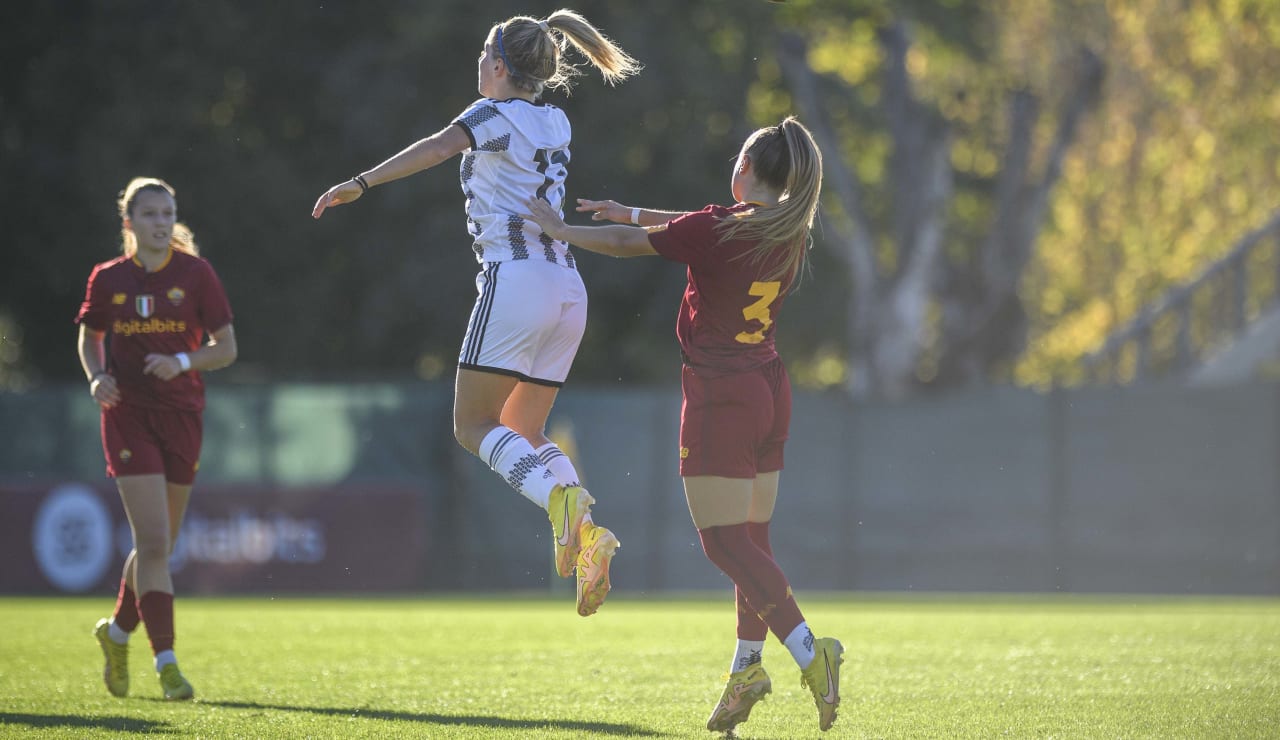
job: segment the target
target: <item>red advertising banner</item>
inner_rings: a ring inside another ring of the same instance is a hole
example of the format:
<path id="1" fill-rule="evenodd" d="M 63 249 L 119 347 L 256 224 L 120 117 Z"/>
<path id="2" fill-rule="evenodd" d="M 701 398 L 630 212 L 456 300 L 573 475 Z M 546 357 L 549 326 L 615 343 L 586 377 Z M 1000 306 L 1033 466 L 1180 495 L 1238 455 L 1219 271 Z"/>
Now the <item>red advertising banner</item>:
<path id="1" fill-rule="evenodd" d="M 382 482 L 319 488 L 277 488 L 262 486 L 198 486 L 193 494 L 171 562 L 176 589 L 184 593 L 234 593 L 356 591 L 394 591 L 420 588 L 424 583 L 429 526 L 424 490 Z M 114 591 L 133 539 L 118 495 L 110 484 L 91 486 L 73 481 L 46 485 L 0 485 L 0 593 L 80 593 Z"/>

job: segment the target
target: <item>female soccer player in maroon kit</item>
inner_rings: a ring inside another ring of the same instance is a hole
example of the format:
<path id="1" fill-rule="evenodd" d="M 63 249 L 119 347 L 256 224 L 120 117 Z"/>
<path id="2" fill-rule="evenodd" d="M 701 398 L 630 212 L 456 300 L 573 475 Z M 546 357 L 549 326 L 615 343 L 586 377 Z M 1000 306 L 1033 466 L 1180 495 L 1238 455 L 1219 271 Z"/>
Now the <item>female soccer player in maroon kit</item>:
<path id="1" fill-rule="evenodd" d="M 140 621 L 146 626 L 165 700 L 191 699 L 195 691 L 179 670 L 174 653 L 174 597 L 169 562 L 199 466 L 205 387 L 199 373 L 231 365 L 237 354 L 231 311 L 223 287 L 209 263 L 198 255 L 192 232 L 176 220 L 174 189 L 164 181 L 155 178 L 134 178 L 119 195 L 118 208 L 122 221 L 123 255 L 93 268 L 76 322 L 80 325 L 78 351 L 92 396 L 102 408 L 101 429 L 108 476 L 114 477 L 132 530 L 134 547 L 126 559 L 115 613 L 97 624 L 94 633 L 105 655 L 104 679 L 111 694 L 123 697 L 128 691 L 127 640 Z"/>
<path id="2" fill-rule="evenodd" d="M 734 581 L 738 613 L 738 646 L 724 692 L 706 725 L 711 731 L 730 730 L 747 719 L 753 705 L 772 690 L 760 658 L 767 632 L 771 630 L 793 655 L 816 702 L 822 731 L 833 725 L 839 700 L 838 683 L 843 647 L 833 638 L 814 639 L 795 601 L 787 580 L 771 553 L 768 530 L 776 499 L 791 411 L 790 381 L 774 345 L 775 320 L 785 297 L 803 270 L 822 179 L 821 155 L 809 132 L 792 116 L 777 125 L 756 131 L 745 141 L 732 174 L 731 191 L 737 203 L 727 208 L 715 205 L 690 213 L 631 208 L 612 201 L 579 200 L 578 211 L 591 212 L 593 219 L 645 226 L 569 226 L 543 199 L 529 203 L 533 217 L 550 236 L 598 253 L 620 257 L 656 255 L 687 265 L 688 283 L 678 315 L 677 334 L 683 358 L 680 469 L 691 514 L 708 558 Z"/>

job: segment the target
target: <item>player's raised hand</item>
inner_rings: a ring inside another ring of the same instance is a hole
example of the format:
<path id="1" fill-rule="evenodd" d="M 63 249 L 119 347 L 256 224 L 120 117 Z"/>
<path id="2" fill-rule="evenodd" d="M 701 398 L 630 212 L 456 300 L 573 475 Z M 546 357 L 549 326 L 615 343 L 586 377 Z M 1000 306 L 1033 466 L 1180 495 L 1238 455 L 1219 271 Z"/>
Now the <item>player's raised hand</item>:
<path id="1" fill-rule="evenodd" d="M 626 224 L 631 224 L 631 209 L 611 200 L 602 200 L 598 201 L 579 198 L 576 210 L 580 212 L 592 212 L 592 221 L 609 221 Z"/>
<path id="2" fill-rule="evenodd" d="M 312 214 L 314 220 L 319 218 L 327 207 L 353 202 L 361 197 L 363 190 L 358 183 L 353 180 L 349 180 L 332 187 L 317 199 Z"/>

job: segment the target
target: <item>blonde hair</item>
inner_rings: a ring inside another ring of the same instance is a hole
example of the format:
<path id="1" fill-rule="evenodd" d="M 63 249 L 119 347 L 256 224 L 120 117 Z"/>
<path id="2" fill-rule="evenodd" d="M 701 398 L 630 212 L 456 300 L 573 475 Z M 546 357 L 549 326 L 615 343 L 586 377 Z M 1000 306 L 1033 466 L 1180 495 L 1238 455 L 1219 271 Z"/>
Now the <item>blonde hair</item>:
<path id="1" fill-rule="evenodd" d="M 762 277 L 763 281 L 781 280 L 790 287 L 798 281 L 804 269 L 811 240 L 810 234 L 817 211 L 823 176 L 821 154 L 810 132 L 792 115 L 777 125 L 756 130 L 745 142 L 741 154 L 750 157 L 754 177 L 764 185 L 780 193 L 777 206 L 760 206 L 733 215 L 715 226 L 721 243 L 733 239 L 753 240 L 758 243 L 739 257 L 745 257 L 758 266 L 780 249 L 787 253 L 775 267 Z"/>
<path id="2" fill-rule="evenodd" d="M 566 60 L 563 53 L 569 42 L 600 71 L 605 81 L 613 85 L 639 72 L 642 65 L 580 15 L 572 10 L 559 9 L 542 21 L 526 16 L 516 16 L 494 26 L 488 37 L 507 67 L 513 82 L 518 88 L 540 95 L 546 87 L 563 89 L 567 95 L 571 90 L 571 79 L 583 72 Z"/>
<path id="3" fill-rule="evenodd" d="M 119 194 L 117 202 L 119 216 L 123 220 L 130 217 L 137 196 L 144 191 L 153 191 L 164 192 L 176 199 L 176 193 L 172 186 L 159 178 L 143 177 L 134 177 Z M 198 256 L 199 250 L 192 232 L 184 223 L 176 222 L 173 227 L 170 243 L 170 248 Z M 125 256 L 131 257 L 137 252 L 137 241 L 133 230 L 122 227 L 122 251 Z"/>

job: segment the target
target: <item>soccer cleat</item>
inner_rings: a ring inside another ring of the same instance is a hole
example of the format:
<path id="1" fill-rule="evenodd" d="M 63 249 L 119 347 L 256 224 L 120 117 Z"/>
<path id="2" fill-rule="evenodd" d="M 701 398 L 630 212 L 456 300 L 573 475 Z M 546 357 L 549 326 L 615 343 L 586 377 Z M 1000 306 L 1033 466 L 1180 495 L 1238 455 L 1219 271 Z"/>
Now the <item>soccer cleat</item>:
<path id="1" fill-rule="evenodd" d="M 181 674 L 176 663 L 170 663 L 163 666 L 158 673 L 165 700 L 188 700 L 194 698 L 194 690 L 192 686 Z"/>
<path id="2" fill-rule="evenodd" d="M 579 615 L 585 617 L 594 614 L 603 602 L 610 589 L 609 569 L 612 558 L 620 543 L 614 534 L 608 529 L 588 523 L 580 534 L 581 548 L 576 561 L 577 581 L 577 610 Z"/>
<path id="3" fill-rule="evenodd" d="M 813 695 L 819 714 L 819 726 L 822 731 L 828 730 L 834 723 L 840 701 L 839 694 L 839 674 L 840 666 L 843 661 L 843 647 L 839 641 L 833 638 L 819 638 L 814 641 L 815 656 L 809 667 L 801 671 L 802 686 L 807 686 Z"/>
<path id="4" fill-rule="evenodd" d="M 771 692 L 771 682 L 761 663 L 755 663 L 747 668 L 727 675 L 727 682 L 720 700 L 707 721 L 707 730 L 718 731 L 732 732 L 737 725 L 747 720 L 754 705 Z"/>
<path id="5" fill-rule="evenodd" d="M 552 491 L 549 499 L 548 514 L 553 529 L 554 547 L 557 573 L 564 578 L 570 577 L 580 550 L 580 531 L 584 518 L 589 514 L 590 506 L 595 502 L 585 489 L 578 486 L 557 486 Z"/>
<path id="6" fill-rule="evenodd" d="M 114 696 L 123 697 L 127 695 L 129 684 L 128 661 L 128 645 L 115 643 L 109 636 L 110 619 L 104 618 L 97 622 L 94 630 L 94 634 L 103 652 L 105 661 L 103 672 L 104 681 L 109 692 Z"/>

